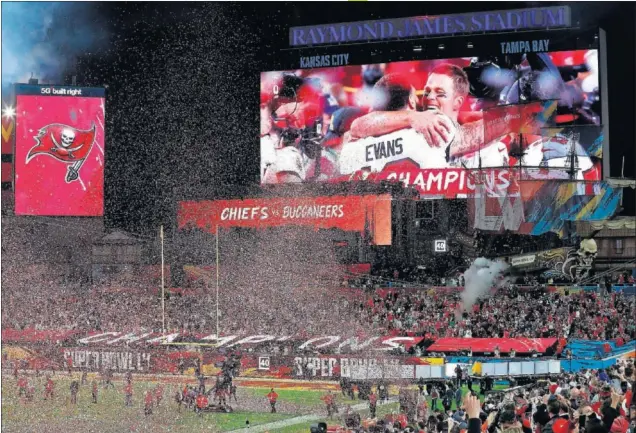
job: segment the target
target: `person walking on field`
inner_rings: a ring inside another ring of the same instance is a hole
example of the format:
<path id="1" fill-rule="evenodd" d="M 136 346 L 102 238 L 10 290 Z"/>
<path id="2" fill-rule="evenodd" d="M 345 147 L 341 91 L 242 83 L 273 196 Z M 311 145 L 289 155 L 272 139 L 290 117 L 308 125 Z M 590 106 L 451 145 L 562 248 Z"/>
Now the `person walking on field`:
<path id="1" fill-rule="evenodd" d="M 437 409 L 437 404 L 439 397 L 440 397 L 438 388 L 434 385 L 431 391 L 431 408 L 433 411 Z"/>
<path id="2" fill-rule="evenodd" d="M 267 394 L 267 399 L 268 397 L 271 407 L 271 413 L 276 413 L 276 403 L 278 398 L 278 394 L 275 392 L 273 388 L 272 387 L 270 393 Z"/>
<path id="3" fill-rule="evenodd" d="M 180 414 L 181 410 L 181 406 L 183 402 L 183 392 L 179 390 L 177 390 L 174 397 L 176 402 L 178 406 L 178 411 Z"/>
<path id="4" fill-rule="evenodd" d="M 373 391 L 369 396 L 369 404 L 370 414 L 371 418 L 376 418 L 376 414 L 377 402 L 378 399 L 376 394 Z"/>
<path id="5" fill-rule="evenodd" d="M 201 393 L 200 392 L 196 399 L 196 406 L 195 410 L 200 417 L 201 415 L 202 417 L 203 411 L 208 405 L 208 400 L 205 394 Z"/>
<path id="6" fill-rule="evenodd" d="M 461 387 L 458 386 L 456 390 L 455 391 L 455 397 L 456 407 L 459 408 L 460 408 L 462 400 L 462 391 Z"/>
<path id="7" fill-rule="evenodd" d="M 145 395 L 144 402 L 144 414 L 147 416 L 152 414 L 153 400 L 153 396 L 152 391 L 148 390 L 147 390 Z"/>
<path id="8" fill-rule="evenodd" d="M 45 385 L 44 400 L 46 400 L 50 398 L 53 399 L 54 395 L 54 383 L 49 375 L 48 377 L 47 375 L 47 380 Z"/>
<path id="9" fill-rule="evenodd" d="M 92 403 L 95 404 L 97 403 L 98 391 L 98 384 L 96 380 L 94 378 L 91 384 L 92 390 Z"/>
<path id="10" fill-rule="evenodd" d="M 131 383 L 127 383 L 124 388 L 125 398 L 125 406 L 130 407 L 132 406 L 132 402 L 133 390 L 132 385 Z"/>
<path id="11" fill-rule="evenodd" d="M 77 404 L 77 395 L 79 391 L 79 382 L 75 380 L 71 382 L 70 386 L 71 400 L 71 404 Z"/>
<path id="12" fill-rule="evenodd" d="M 325 402 L 327 412 L 327 416 L 331 419 L 334 413 L 337 413 L 337 409 L 335 405 L 335 397 L 332 393 L 330 390 L 327 394 L 320 398 Z"/>
<path id="13" fill-rule="evenodd" d="M 160 384 L 155 388 L 155 392 L 156 406 L 158 407 L 161 401 L 162 401 L 164 389 L 162 385 Z"/>
<path id="14" fill-rule="evenodd" d="M 27 381 L 26 377 L 20 377 L 18 380 L 17 384 L 18 388 L 18 396 L 21 397 L 26 394 L 27 386 Z"/>
<path id="15" fill-rule="evenodd" d="M 230 385 L 230 389 L 229 400 L 231 403 L 232 396 L 233 396 L 236 403 L 238 403 L 236 392 L 237 392 L 237 386 L 233 383 L 231 381 Z"/>

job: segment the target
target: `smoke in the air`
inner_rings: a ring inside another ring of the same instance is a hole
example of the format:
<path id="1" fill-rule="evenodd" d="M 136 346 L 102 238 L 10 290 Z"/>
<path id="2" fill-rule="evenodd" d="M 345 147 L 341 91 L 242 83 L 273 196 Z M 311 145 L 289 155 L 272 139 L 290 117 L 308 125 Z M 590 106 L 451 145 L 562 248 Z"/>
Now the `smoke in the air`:
<path id="1" fill-rule="evenodd" d="M 462 305 L 465 310 L 469 310 L 476 302 L 481 297 L 486 296 L 492 287 L 498 287 L 505 282 L 503 275 L 509 265 L 504 262 L 498 261 L 494 261 L 481 257 L 475 260 L 470 267 L 464 274 L 465 283 L 465 287 L 461 294 Z"/>
<path id="2" fill-rule="evenodd" d="M 74 66 L 78 56 L 85 54 L 108 40 L 108 31 L 103 20 L 98 19 L 94 4 L 89 2 L 2 2 L 2 87 L 4 91 L 14 83 L 26 83 L 31 76 L 38 78 L 40 83 L 49 84 L 60 84 L 68 70 Z"/>

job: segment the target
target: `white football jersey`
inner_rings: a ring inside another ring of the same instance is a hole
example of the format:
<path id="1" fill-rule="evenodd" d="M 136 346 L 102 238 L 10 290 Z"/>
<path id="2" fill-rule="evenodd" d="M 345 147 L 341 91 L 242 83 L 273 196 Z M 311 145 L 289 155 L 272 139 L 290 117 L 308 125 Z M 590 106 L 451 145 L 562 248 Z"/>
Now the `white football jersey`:
<path id="1" fill-rule="evenodd" d="M 339 171 L 341 175 L 351 174 L 363 169 L 373 172 L 381 172 L 387 164 L 408 159 L 415 163 L 422 169 L 437 168 L 445 168 L 449 166 L 446 160 L 446 145 L 439 147 L 433 147 L 428 144 L 423 135 L 410 128 L 397 131 L 377 137 L 369 137 L 344 144 L 339 157 Z"/>
<path id="2" fill-rule="evenodd" d="M 305 180 L 305 164 L 301 152 L 293 146 L 278 148 L 276 146 L 276 141 L 269 136 L 265 136 L 261 138 L 261 183 L 278 183 L 276 174 L 281 173 L 291 173 L 297 175 L 301 180 Z"/>
<path id="3" fill-rule="evenodd" d="M 484 146 L 479 151 L 463 155 L 459 158 L 455 158 L 451 163 L 452 166 L 458 167 L 465 167 L 469 169 L 478 169 L 480 164 L 479 160 L 481 156 L 481 168 L 504 167 L 509 167 L 509 159 L 507 146 L 503 142 L 497 141 Z"/>
<path id="4" fill-rule="evenodd" d="M 261 162 L 260 172 L 261 176 L 261 182 L 265 182 L 265 175 L 268 168 L 276 163 L 276 142 L 270 135 L 266 135 L 261 138 L 260 144 L 261 148 L 260 150 Z"/>

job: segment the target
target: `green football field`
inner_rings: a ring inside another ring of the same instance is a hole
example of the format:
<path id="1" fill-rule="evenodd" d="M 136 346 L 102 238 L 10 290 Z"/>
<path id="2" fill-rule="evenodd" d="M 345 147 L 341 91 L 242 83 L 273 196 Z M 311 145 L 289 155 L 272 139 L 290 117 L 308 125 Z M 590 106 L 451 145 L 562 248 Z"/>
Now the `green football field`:
<path id="1" fill-rule="evenodd" d="M 163 383 L 164 389 L 163 399 L 159 407 L 155 407 L 152 415 L 145 416 L 143 412 L 143 397 L 147 389 L 153 389 L 160 382 L 134 380 L 133 407 L 124 406 L 123 381 L 115 380 L 115 388 L 104 389 L 100 384 L 97 405 L 91 402 L 90 382 L 80 387 L 77 405 L 71 405 L 69 387 L 71 379 L 66 374 L 54 376 L 55 386 L 54 400 L 43 400 L 45 378 L 28 377 L 36 387 L 36 394 L 32 403 L 18 397 L 15 378 L 3 375 L 2 386 L 2 432 L 106 432 L 226 432 L 245 428 L 248 420 L 251 427 L 272 422 L 286 420 L 294 425 L 266 430 L 272 433 L 308 432 L 311 423 L 326 420 L 324 405 L 320 398 L 326 391 L 290 389 L 275 389 L 279 396 L 278 413 L 272 415 L 266 396 L 270 387 L 254 388 L 238 387 L 238 403 L 231 402 L 236 412 L 229 414 L 206 413 L 200 416 L 182 407 L 180 412 L 173 396 L 182 385 L 175 383 Z M 368 405 L 358 400 L 352 401 L 336 392 L 338 405 L 342 414 L 347 404 L 363 404 L 364 408 L 358 411 L 363 417 L 368 416 Z M 378 405 L 378 417 L 398 409 L 398 403 Z M 294 423 L 293 418 L 315 414 L 318 418 L 310 422 Z M 341 423 L 341 419 L 335 417 L 330 423 Z"/>

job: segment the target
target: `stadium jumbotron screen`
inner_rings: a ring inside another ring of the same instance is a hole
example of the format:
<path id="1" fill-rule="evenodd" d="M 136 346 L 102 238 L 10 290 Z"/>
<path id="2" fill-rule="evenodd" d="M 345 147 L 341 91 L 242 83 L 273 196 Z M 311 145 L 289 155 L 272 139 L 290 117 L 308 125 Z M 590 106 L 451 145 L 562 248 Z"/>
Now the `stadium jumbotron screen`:
<path id="1" fill-rule="evenodd" d="M 567 178 L 570 156 L 576 152 L 577 179 L 601 180 L 602 140 L 601 116 L 597 49 L 529 54 L 499 58 L 464 58 L 425 60 L 261 73 L 261 184 L 320 181 L 336 182 L 361 179 L 400 180 L 417 188 L 422 196 L 466 197 L 474 188 L 474 179 L 467 170 L 484 169 L 495 180 L 495 189 L 504 192 L 512 182 L 512 167 L 524 167 L 524 178 Z"/>
<path id="2" fill-rule="evenodd" d="M 40 85 L 17 85 L 16 90 L 16 138 L 15 161 L 15 215 L 54 216 L 102 216 L 104 212 L 104 144 L 105 140 L 104 121 L 104 89 Z"/>

